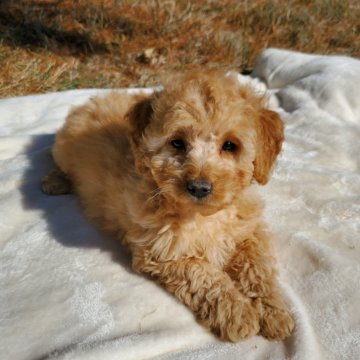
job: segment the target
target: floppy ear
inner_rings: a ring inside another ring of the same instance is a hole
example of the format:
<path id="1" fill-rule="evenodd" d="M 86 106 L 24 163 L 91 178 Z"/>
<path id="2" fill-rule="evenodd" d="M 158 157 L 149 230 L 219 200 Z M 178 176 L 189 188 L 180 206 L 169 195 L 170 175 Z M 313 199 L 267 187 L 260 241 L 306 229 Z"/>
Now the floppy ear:
<path id="1" fill-rule="evenodd" d="M 136 146 L 140 145 L 144 131 L 146 127 L 150 122 L 153 113 L 152 102 L 154 97 L 146 97 L 139 100 L 130 110 L 128 114 L 130 129 L 130 136 L 131 140 Z"/>
<path id="2" fill-rule="evenodd" d="M 135 159 L 135 166 L 140 172 L 144 172 L 146 168 L 145 160 L 145 156 L 146 150 L 144 143 L 144 133 L 146 128 L 151 121 L 153 114 L 153 105 L 154 96 L 142 98 L 131 108 L 127 115 L 129 123 L 130 129 L 130 142 L 131 146 Z"/>
<path id="3" fill-rule="evenodd" d="M 256 157 L 254 163 L 254 177 L 258 183 L 263 185 L 267 183 L 270 171 L 275 161 L 277 156 L 280 152 L 284 138 L 284 127 L 282 121 L 277 113 L 267 109 L 262 109 L 259 117 L 256 122 L 257 141 L 256 146 Z"/>

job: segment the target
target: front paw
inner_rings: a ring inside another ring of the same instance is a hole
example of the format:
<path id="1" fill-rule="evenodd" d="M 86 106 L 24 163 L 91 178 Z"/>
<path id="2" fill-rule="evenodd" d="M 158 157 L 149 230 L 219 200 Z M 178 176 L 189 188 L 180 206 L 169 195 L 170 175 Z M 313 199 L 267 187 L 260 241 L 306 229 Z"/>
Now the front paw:
<path id="1" fill-rule="evenodd" d="M 289 311 L 285 309 L 281 308 L 272 307 L 271 305 L 264 305 L 263 310 L 263 315 L 261 321 L 261 334 L 265 337 L 270 340 L 282 340 L 290 336 L 294 328 L 294 321 Z"/>
<path id="2" fill-rule="evenodd" d="M 259 317 L 256 309 L 252 306 L 251 302 L 237 302 L 232 305 L 232 316 L 228 322 L 225 326 L 223 330 L 223 338 L 228 339 L 234 342 L 244 339 L 257 334 L 260 329 L 259 321 Z"/>
<path id="3" fill-rule="evenodd" d="M 236 342 L 257 334 L 260 329 L 258 312 L 249 299 L 245 297 L 236 290 L 220 295 L 215 304 L 207 304 L 210 305 L 208 309 L 209 313 L 206 322 L 213 332 L 217 334 L 221 339 Z"/>

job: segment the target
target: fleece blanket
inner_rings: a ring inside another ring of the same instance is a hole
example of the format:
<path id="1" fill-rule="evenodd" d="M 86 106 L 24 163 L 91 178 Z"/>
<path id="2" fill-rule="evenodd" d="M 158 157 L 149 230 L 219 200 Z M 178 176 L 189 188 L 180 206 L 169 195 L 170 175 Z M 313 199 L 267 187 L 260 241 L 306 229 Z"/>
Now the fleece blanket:
<path id="1" fill-rule="evenodd" d="M 39 179 L 53 167 L 49 152 L 55 133 L 61 126 L 71 106 L 80 104 L 105 90 L 81 90 L 0 100 L 0 358 L 4 360 L 77 359 L 163 359 L 265 359 L 282 360 L 360 359 L 360 173 L 360 61 L 345 57 L 316 56 L 268 48 L 259 58 L 251 77 L 238 77 L 257 89 L 269 92 L 270 106 L 280 112 L 286 125 L 286 142 L 270 183 L 259 189 L 267 204 L 265 216 L 274 234 L 274 245 L 279 261 L 280 280 L 296 321 L 296 329 L 291 337 L 281 342 L 270 342 L 259 336 L 234 344 L 219 341 L 198 324 L 189 310 L 151 280 L 133 273 L 129 253 L 117 242 L 103 234 L 84 217 L 75 195 L 51 197 L 41 194 Z"/>

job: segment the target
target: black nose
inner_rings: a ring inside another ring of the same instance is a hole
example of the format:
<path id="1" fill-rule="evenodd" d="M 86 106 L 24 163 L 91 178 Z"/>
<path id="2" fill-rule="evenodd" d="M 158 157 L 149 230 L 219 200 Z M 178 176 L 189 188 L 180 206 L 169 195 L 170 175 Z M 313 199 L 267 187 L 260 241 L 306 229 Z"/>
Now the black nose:
<path id="1" fill-rule="evenodd" d="M 212 189 L 212 185 L 209 181 L 205 180 L 191 180 L 186 183 L 186 187 L 189 193 L 193 196 L 197 198 L 203 198 L 207 196 L 211 193 Z"/>

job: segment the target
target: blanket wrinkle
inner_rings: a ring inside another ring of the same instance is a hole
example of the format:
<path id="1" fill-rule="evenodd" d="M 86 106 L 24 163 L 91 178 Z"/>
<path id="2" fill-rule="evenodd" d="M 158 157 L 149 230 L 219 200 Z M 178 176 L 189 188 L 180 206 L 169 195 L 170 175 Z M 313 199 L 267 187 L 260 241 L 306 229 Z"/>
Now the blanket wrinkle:
<path id="1" fill-rule="evenodd" d="M 360 117 L 360 104 L 358 100 L 358 88 L 357 81 L 359 77 L 360 69 L 360 64 L 359 60 L 344 56 L 328 56 L 324 62 L 324 56 L 305 54 L 275 49 L 266 49 L 258 59 L 252 76 L 258 77 L 264 81 L 270 89 L 278 89 L 282 93 L 281 97 L 288 96 L 288 102 L 282 99 L 281 106 L 291 112 L 300 104 L 319 108 L 343 121 L 358 124 Z"/>
<path id="2" fill-rule="evenodd" d="M 0 358 L 6 360 L 84 359 L 88 360 L 131 359 L 192 360 L 196 359 L 297 360 L 347 360 L 360 358 L 360 191 L 360 88 L 360 61 L 349 57 L 312 55 L 277 49 L 267 49 L 259 56 L 252 76 L 239 76 L 239 82 L 248 84 L 268 97 L 268 106 L 280 113 L 285 123 L 286 139 L 282 154 L 269 184 L 258 188 L 266 203 L 265 217 L 275 235 L 274 245 L 279 261 L 280 281 L 296 321 L 295 333 L 283 342 L 270 342 L 258 336 L 237 344 L 221 342 L 199 325 L 190 311 L 149 278 L 133 273 L 129 252 L 113 239 L 105 235 L 85 218 L 77 198 L 71 195 L 47 197 L 39 189 L 39 179 L 53 167 L 50 152 L 56 131 L 60 128 L 70 108 L 83 103 L 91 97 L 110 92 L 102 89 L 77 90 L 0 100 Z M 154 89 L 129 89 L 120 91 L 135 93 L 146 91 L 151 93 Z"/>

